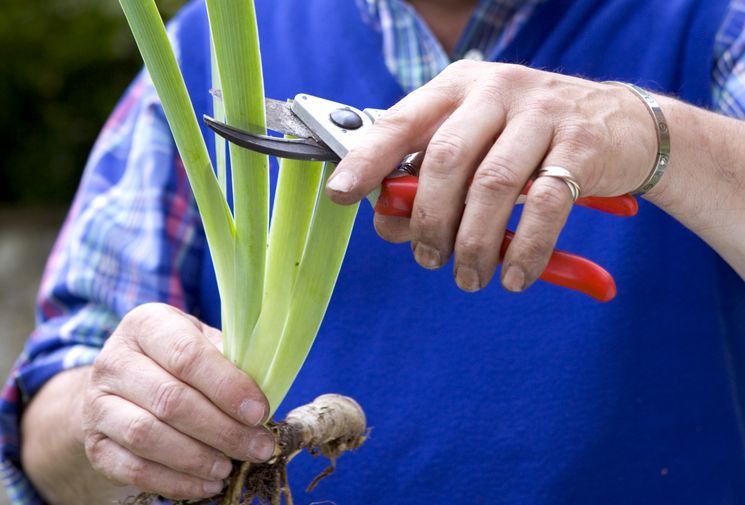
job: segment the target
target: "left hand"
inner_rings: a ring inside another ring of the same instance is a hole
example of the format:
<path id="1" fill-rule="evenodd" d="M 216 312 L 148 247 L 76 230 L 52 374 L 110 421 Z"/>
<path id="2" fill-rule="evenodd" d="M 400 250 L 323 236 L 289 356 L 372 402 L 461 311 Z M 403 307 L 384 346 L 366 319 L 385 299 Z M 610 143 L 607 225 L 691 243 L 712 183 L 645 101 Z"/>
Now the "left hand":
<path id="1" fill-rule="evenodd" d="M 341 162 L 327 185 L 328 196 L 337 203 L 348 204 L 362 199 L 382 181 L 406 154 L 426 149 L 411 220 L 376 215 L 375 226 L 382 238 L 394 242 L 410 240 L 416 261 L 425 268 L 440 268 L 455 254 L 454 273 L 459 288 L 473 292 L 486 286 L 494 275 L 505 230 L 517 198 L 535 171 L 542 166 L 561 166 L 568 170 L 579 184 L 584 196 L 617 196 L 635 190 L 650 173 L 657 151 L 656 129 L 645 106 L 627 89 L 514 65 L 483 62 L 461 61 L 451 65 L 431 82 L 404 98 L 373 125 L 364 142 L 350 152 Z M 505 255 L 501 282 L 510 291 L 523 291 L 542 274 L 572 206 L 571 192 L 562 180 L 542 176 L 533 182 L 513 241 Z"/>

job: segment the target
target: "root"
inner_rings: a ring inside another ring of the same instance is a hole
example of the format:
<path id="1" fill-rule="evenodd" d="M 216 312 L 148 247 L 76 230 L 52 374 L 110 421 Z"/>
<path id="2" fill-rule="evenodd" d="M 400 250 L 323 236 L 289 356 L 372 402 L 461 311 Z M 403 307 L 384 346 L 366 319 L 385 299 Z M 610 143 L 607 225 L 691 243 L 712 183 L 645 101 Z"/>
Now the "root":
<path id="1" fill-rule="evenodd" d="M 249 505 L 256 500 L 261 504 L 274 505 L 294 505 L 287 476 L 287 463 L 304 449 L 316 456 L 321 455 L 329 460 L 330 465 L 311 482 L 306 491 L 310 492 L 325 478 L 334 473 L 337 459 L 346 452 L 357 449 L 366 439 L 367 430 L 364 412 L 353 399 L 335 394 L 327 394 L 319 397 L 311 403 L 292 410 L 282 422 L 268 425 L 276 440 L 275 455 L 268 463 L 254 464 L 246 462 L 234 462 L 234 469 L 227 481 L 227 488 L 218 496 L 207 500 L 175 502 L 175 505 L 207 505 L 214 502 L 223 505 Z M 132 500 L 128 500 L 122 505 L 150 505 L 158 496 L 143 493 Z"/>

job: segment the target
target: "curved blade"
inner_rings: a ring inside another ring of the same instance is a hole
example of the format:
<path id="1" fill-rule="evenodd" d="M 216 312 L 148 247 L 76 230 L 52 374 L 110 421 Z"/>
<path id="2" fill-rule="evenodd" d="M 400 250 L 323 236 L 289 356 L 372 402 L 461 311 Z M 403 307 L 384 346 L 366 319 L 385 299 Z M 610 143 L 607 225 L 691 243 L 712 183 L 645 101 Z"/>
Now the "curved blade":
<path id="1" fill-rule="evenodd" d="M 265 99 L 266 119 L 266 125 L 267 129 L 290 136 L 301 138 L 311 138 L 317 141 L 321 140 L 291 109 L 292 101 L 283 101 L 266 98 Z"/>
<path id="2" fill-rule="evenodd" d="M 283 158 L 311 161 L 321 161 L 337 163 L 341 160 L 328 146 L 311 138 L 286 139 L 247 132 L 218 121 L 204 114 L 203 119 L 206 125 L 217 134 L 229 141 L 241 147 L 260 153 Z"/>

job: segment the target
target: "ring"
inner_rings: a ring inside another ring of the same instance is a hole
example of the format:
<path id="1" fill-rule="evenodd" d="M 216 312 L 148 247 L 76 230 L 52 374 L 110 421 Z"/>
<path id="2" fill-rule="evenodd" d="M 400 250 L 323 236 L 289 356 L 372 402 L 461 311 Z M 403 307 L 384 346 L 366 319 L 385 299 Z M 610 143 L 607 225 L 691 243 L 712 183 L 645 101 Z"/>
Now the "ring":
<path id="1" fill-rule="evenodd" d="M 581 191 L 579 184 L 574 179 L 569 171 L 562 167 L 556 166 L 545 166 L 536 171 L 535 178 L 543 176 L 556 178 L 562 180 L 570 190 L 573 202 L 576 202 L 580 195 Z"/>

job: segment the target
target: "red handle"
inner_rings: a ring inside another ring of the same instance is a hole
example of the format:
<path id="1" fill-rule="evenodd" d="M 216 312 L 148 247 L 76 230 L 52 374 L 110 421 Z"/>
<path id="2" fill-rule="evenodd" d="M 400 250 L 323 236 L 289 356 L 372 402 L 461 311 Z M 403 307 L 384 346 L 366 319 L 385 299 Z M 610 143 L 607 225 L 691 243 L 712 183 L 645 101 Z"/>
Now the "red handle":
<path id="1" fill-rule="evenodd" d="M 544 281 L 584 293 L 602 302 L 611 301 L 616 295 L 616 286 L 613 278 L 605 269 L 588 259 L 555 249 L 550 259 L 547 268 L 540 277 Z M 381 191 L 375 206 L 375 211 L 381 215 L 408 218 L 411 214 L 418 185 L 418 176 L 402 176 L 383 180 Z M 634 216 L 638 211 L 638 204 L 635 198 L 629 194 L 616 197 L 584 197 L 577 200 L 576 204 L 620 216 Z M 503 241 L 501 255 L 503 255 L 514 236 L 513 232 L 508 230 Z M 526 186 L 524 193 L 530 187 Z"/>
<path id="2" fill-rule="evenodd" d="M 635 197 L 629 194 L 612 197 L 579 197 L 575 204 L 582 206 L 605 212 L 606 213 L 622 217 L 632 217 L 638 214 L 638 203 Z"/>
<path id="3" fill-rule="evenodd" d="M 612 275 L 599 265 L 583 257 L 559 250 L 554 250 L 546 268 L 539 278 L 551 284 L 581 292 L 601 302 L 607 302 L 615 298 L 617 291 L 616 285 Z M 501 260 L 515 235 L 512 231 L 507 230 L 502 245 L 500 255 Z"/>
<path id="4" fill-rule="evenodd" d="M 381 185 L 381 191 L 375 206 L 375 212 L 382 215 L 389 216 L 410 218 L 418 185 L 418 177 L 408 175 L 399 177 L 384 179 Z"/>
<path id="5" fill-rule="evenodd" d="M 380 195 L 375 206 L 375 211 L 382 215 L 400 217 L 410 217 L 418 185 L 418 176 L 402 176 L 383 180 Z M 610 214 L 623 217 L 634 217 L 638 212 L 638 202 L 631 194 L 612 197 L 580 197 L 575 204 Z M 521 193 L 526 194 L 530 186 L 530 182 Z"/>

